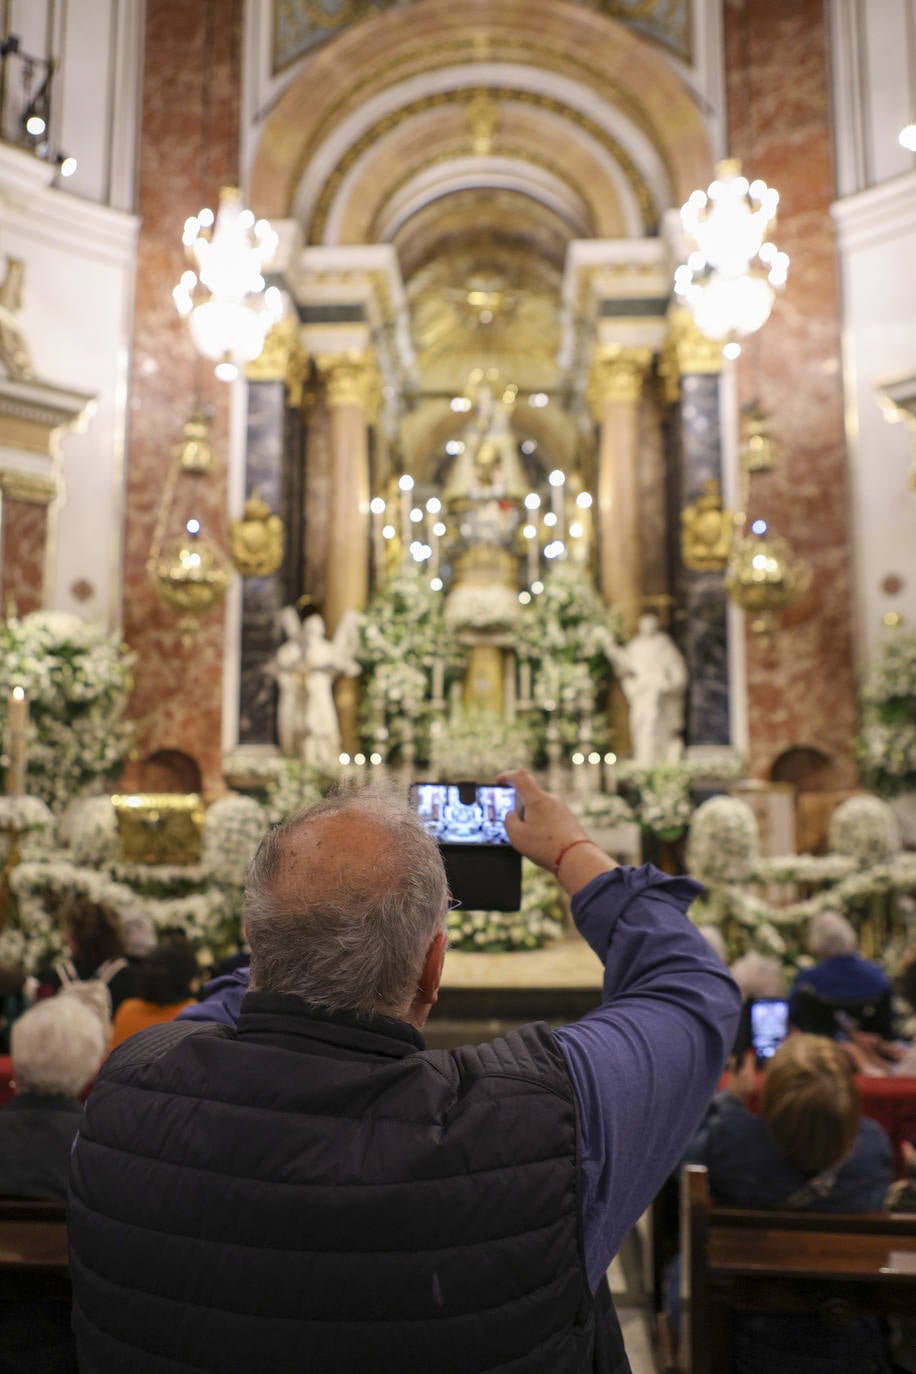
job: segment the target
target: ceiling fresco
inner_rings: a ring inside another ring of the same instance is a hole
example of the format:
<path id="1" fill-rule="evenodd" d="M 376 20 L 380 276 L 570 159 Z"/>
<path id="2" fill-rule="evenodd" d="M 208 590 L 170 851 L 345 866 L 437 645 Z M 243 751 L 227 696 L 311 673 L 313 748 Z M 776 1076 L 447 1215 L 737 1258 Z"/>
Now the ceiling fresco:
<path id="1" fill-rule="evenodd" d="M 274 74 L 281 71 L 337 34 L 375 13 L 412 4 L 421 4 L 424 0 L 274 0 L 272 57 Z M 691 0 L 571 0 L 577 4 L 614 18 L 648 40 L 663 47 L 686 62 L 691 59 Z"/>

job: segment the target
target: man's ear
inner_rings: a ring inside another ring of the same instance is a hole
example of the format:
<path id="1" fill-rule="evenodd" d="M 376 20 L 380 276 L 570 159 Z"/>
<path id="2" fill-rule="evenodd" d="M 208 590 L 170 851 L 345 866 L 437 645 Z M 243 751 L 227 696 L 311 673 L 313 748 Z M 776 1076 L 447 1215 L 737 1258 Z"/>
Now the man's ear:
<path id="1" fill-rule="evenodd" d="M 418 987 L 418 991 L 430 1007 L 437 1001 L 449 936 L 446 931 L 439 931 L 430 943 L 421 972 Z"/>

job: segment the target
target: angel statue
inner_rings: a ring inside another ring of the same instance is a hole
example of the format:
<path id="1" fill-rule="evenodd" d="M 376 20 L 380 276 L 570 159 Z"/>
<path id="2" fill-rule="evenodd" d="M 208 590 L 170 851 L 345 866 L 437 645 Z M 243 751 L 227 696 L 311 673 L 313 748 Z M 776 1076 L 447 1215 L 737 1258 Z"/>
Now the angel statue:
<path id="1" fill-rule="evenodd" d="M 333 683 L 339 675 L 357 677 L 361 670 L 355 658 L 360 617 L 356 610 L 345 612 L 332 639 L 328 640 L 323 618 L 317 614 L 310 615 L 301 624 L 295 607 L 287 606 L 281 613 L 281 624 L 288 639 L 278 650 L 273 671 L 279 684 L 278 731 L 281 752 L 288 757 L 302 757 L 305 764 L 326 773 L 336 772 L 341 746 L 341 735 L 333 694 Z"/>
<path id="2" fill-rule="evenodd" d="M 685 660 L 669 635 L 662 630 L 657 615 L 644 613 L 639 619 L 637 632 L 624 647 L 608 643 L 605 651 L 618 676 L 629 707 L 629 722 L 633 759 L 639 767 L 649 767 L 654 764 L 677 762 L 683 751 L 684 705 L 688 676 Z"/>

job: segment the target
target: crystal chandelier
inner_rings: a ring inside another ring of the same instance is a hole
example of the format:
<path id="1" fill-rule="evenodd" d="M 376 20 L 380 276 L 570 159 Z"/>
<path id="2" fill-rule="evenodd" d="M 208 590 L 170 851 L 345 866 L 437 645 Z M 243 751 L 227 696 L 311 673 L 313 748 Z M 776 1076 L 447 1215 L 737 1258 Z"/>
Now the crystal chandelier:
<path id="1" fill-rule="evenodd" d="M 225 186 L 221 191 L 217 215 L 207 208 L 186 220 L 182 240 L 196 270 L 186 269 L 172 294 L 179 313 L 188 319 L 191 337 L 198 352 L 216 362 L 215 373 L 221 381 L 235 380 L 240 368 L 256 359 L 262 352 L 267 334 L 283 313 L 282 295 L 276 286 L 267 287 L 262 271 L 275 254 L 279 238 L 266 220 L 256 220 L 252 212 L 243 206 L 239 190 Z"/>
<path id="2" fill-rule="evenodd" d="M 741 173 L 740 162 L 734 158 L 718 164 L 715 178 L 706 191 L 695 190 L 681 209 L 682 224 L 694 246 L 686 262 L 677 268 L 674 279 L 675 291 L 691 311 L 698 328 L 707 338 L 725 341 L 725 356 L 736 357 L 741 350 L 737 340 L 758 331 L 770 316 L 776 289 L 786 284 L 789 256 L 777 249 L 768 236 L 774 222 L 779 198 L 777 192 L 758 179 L 750 183 Z"/>

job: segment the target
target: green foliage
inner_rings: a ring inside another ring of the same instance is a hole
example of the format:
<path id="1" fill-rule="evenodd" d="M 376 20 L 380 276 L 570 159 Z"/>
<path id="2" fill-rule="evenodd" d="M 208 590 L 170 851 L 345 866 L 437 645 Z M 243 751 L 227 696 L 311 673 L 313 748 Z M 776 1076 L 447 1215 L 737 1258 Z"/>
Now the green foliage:
<path id="1" fill-rule="evenodd" d="M 893 796 L 916 789 L 916 632 L 896 630 L 883 641 L 861 694 L 862 728 L 858 743 L 858 753 L 863 770 L 875 791 L 884 796 Z"/>

